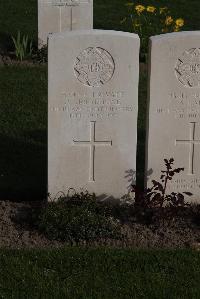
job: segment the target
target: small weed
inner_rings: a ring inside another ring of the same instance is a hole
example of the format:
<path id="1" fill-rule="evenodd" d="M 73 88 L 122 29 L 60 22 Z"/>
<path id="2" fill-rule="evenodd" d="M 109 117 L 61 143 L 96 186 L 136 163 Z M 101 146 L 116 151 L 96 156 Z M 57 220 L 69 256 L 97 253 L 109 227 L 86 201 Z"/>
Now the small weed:
<path id="1" fill-rule="evenodd" d="M 165 220 L 169 220 L 174 218 L 178 211 L 183 209 L 189 205 L 185 200 L 184 195 L 190 196 L 193 194 L 190 192 L 184 192 L 180 193 L 173 192 L 167 195 L 166 192 L 169 181 L 171 181 L 174 175 L 179 173 L 185 169 L 183 168 L 176 168 L 172 169 L 173 164 L 175 160 L 172 158 L 168 160 L 164 159 L 166 170 L 161 171 L 160 181 L 152 180 L 153 186 L 142 191 L 139 190 L 135 184 L 132 190 L 135 194 L 135 201 L 134 206 L 136 214 L 139 218 L 143 218 L 146 222 L 150 222 L 154 219 L 160 220 L 164 223 Z"/>

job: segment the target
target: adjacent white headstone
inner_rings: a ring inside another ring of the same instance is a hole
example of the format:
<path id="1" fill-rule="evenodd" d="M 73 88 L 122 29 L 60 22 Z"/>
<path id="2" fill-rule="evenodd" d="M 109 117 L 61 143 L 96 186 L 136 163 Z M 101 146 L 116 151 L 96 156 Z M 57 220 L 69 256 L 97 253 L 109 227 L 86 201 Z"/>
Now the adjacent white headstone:
<path id="1" fill-rule="evenodd" d="M 49 39 L 48 98 L 48 182 L 50 197 L 54 198 L 59 191 L 66 193 L 72 188 L 79 192 L 84 190 L 108 197 L 112 196 L 118 198 L 127 193 L 131 175 L 134 175 L 136 168 L 137 113 L 138 107 L 139 46 L 139 37 L 134 34 L 111 31 L 92 30 L 88 31 L 77 31 L 51 35 Z"/>
<path id="2" fill-rule="evenodd" d="M 59 32 L 76 30 L 81 29 L 93 29 L 93 0 L 38 0 L 38 44 L 39 48 L 47 44 L 47 37 L 49 33 L 54 33 Z"/>
<path id="3" fill-rule="evenodd" d="M 173 192 L 191 191 L 194 195 L 191 199 L 196 201 L 200 200 L 200 31 L 195 32 L 187 32 L 173 33 L 152 37 L 150 46 L 151 50 L 150 77 L 149 100 L 149 124 L 147 146 L 146 168 L 147 172 L 152 170 L 152 174 L 148 181 L 151 185 L 151 179 L 159 179 L 161 170 L 165 168 L 163 158 L 174 158 L 176 167 L 184 167 L 184 171 L 174 177 L 174 180 L 170 183 L 168 191 Z"/>

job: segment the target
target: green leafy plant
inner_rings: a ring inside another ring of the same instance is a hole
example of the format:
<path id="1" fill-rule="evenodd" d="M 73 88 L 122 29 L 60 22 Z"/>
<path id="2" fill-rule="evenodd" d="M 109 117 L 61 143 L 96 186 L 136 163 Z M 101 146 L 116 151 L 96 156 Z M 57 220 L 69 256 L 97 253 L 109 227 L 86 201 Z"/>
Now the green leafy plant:
<path id="1" fill-rule="evenodd" d="M 146 6 L 140 3 L 133 1 L 126 4 L 127 8 L 127 14 L 121 22 L 121 24 L 125 22 L 129 24 L 130 31 L 136 33 L 140 36 L 141 42 L 141 52 L 146 59 L 148 48 L 148 41 L 150 36 L 169 32 L 180 31 L 184 25 L 184 21 L 181 17 L 177 19 L 172 16 L 170 11 L 168 7 L 163 7 L 159 4 L 155 6 L 151 5 Z"/>
<path id="2" fill-rule="evenodd" d="M 12 39 L 15 47 L 15 52 L 16 58 L 20 60 L 21 61 L 25 59 L 26 58 L 31 57 L 33 49 L 33 45 L 32 40 L 29 40 L 28 35 L 23 35 L 22 37 L 20 31 L 18 31 L 17 36 L 15 39 L 12 35 Z"/>
<path id="3" fill-rule="evenodd" d="M 107 207 L 100 203 L 98 203 L 94 194 L 90 194 L 86 192 L 83 192 L 79 194 L 76 193 L 72 196 L 68 196 L 61 198 L 56 202 L 50 202 L 43 208 L 39 218 L 38 226 L 41 231 L 44 232 L 47 237 L 52 240 L 56 240 L 73 243 L 74 242 L 78 243 L 81 241 L 87 242 L 96 240 L 109 238 L 114 239 L 118 239 L 120 236 L 120 227 L 118 221 L 111 216 Z"/>
<path id="4" fill-rule="evenodd" d="M 155 217 L 158 221 L 159 217 L 163 221 L 166 219 L 171 219 L 176 215 L 178 211 L 190 205 L 185 202 L 184 195 L 190 196 L 193 194 L 190 192 L 173 192 L 169 194 L 166 193 L 168 184 L 172 179 L 175 174 L 178 174 L 185 169 L 183 168 L 172 168 L 175 159 L 171 158 L 172 159 L 164 159 L 166 170 L 161 171 L 160 181 L 152 180 L 152 187 L 148 188 L 143 191 L 139 190 L 136 185 L 132 185 L 132 190 L 135 194 L 135 202 L 134 206 L 136 213 L 139 217 L 146 218 L 147 222 L 152 221 Z"/>

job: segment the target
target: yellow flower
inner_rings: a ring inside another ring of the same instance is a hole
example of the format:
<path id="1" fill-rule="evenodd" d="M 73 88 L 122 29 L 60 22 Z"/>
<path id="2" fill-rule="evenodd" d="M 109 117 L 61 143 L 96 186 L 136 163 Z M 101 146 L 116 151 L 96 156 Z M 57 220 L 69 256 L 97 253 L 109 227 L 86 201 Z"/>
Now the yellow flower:
<path id="1" fill-rule="evenodd" d="M 180 18 L 175 21 L 176 25 L 176 26 L 181 27 L 184 25 L 184 20 L 181 18 Z"/>
<path id="2" fill-rule="evenodd" d="M 147 6 L 147 11 L 153 13 L 155 12 L 156 8 L 153 6 Z"/>
<path id="3" fill-rule="evenodd" d="M 168 26 L 172 24 L 173 22 L 173 18 L 171 16 L 167 16 L 165 22 L 166 25 Z"/>
<path id="4" fill-rule="evenodd" d="M 142 5 L 139 5 L 135 6 L 135 9 L 137 12 L 139 14 L 145 10 L 145 7 Z"/>

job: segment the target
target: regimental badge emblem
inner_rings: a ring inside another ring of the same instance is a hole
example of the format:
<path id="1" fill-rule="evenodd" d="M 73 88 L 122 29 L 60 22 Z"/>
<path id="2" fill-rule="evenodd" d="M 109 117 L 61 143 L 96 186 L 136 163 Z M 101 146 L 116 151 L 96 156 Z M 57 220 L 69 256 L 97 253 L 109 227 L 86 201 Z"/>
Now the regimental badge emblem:
<path id="1" fill-rule="evenodd" d="M 175 71 L 177 79 L 186 87 L 192 88 L 193 87 L 200 87 L 200 48 L 193 48 L 189 50 L 184 52 L 182 56 L 178 60 L 175 67 Z"/>
<path id="2" fill-rule="evenodd" d="M 76 59 L 74 67 L 75 75 L 80 82 L 87 86 L 94 87 L 99 87 L 103 85 L 109 81 L 113 76 L 115 69 L 115 65 L 114 60 L 110 53 L 104 49 L 99 47 L 89 47 L 80 53 L 80 54 Z"/>

